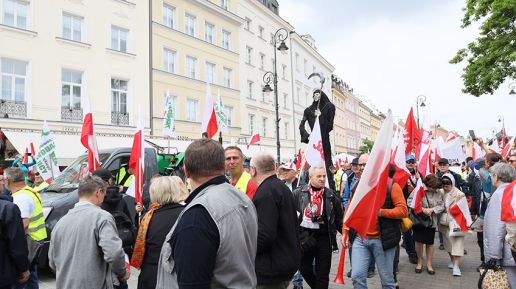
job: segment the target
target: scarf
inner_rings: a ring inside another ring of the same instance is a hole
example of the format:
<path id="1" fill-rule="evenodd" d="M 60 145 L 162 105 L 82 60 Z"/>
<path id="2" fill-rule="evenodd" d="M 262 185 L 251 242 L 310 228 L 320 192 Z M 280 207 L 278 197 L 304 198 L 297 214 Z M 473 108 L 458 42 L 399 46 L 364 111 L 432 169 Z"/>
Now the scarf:
<path id="1" fill-rule="evenodd" d="M 138 269 L 141 267 L 145 253 L 145 246 L 146 238 L 148 227 L 152 218 L 153 214 L 160 206 L 158 203 L 152 203 L 150 210 L 147 212 L 141 221 L 138 232 L 131 260 L 131 265 Z"/>
<path id="2" fill-rule="evenodd" d="M 303 215 L 303 219 L 301 223 L 301 227 L 312 229 L 319 229 L 320 225 L 323 221 L 321 215 L 322 217 L 324 188 L 317 190 L 315 190 L 309 185 L 308 190 L 310 194 L 310 201 L 304 211 Z"/>

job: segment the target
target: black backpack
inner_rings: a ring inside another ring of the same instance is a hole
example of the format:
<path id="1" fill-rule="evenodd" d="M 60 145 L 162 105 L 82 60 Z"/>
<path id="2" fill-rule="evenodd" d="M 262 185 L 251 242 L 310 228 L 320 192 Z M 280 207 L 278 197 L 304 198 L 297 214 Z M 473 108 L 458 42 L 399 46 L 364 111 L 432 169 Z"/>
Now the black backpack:
<path id="1" fill-rule="evenodd" d="M 134 226 L 129 217 L 121 211 L 117 210 L 110 213 L 114 217 L 119 237 L 122 241 L 122 246 L 125 252 L 129 256 L 131 256 L 136 237 Z"/>

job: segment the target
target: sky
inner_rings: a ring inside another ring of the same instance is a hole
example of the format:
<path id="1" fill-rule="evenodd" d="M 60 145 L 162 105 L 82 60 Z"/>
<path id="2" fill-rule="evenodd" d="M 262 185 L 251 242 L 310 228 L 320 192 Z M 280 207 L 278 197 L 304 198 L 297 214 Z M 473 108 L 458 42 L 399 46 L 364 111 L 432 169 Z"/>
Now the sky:
<path id="1" fill-rule="evenodd" d="M 471 28 L 464 29 L 460 28 L 465 0 L 304 0 L 279 0 L 280 15 L 294 26 L 298 34 L 310 34 L 315 40 L 319 53 L 335 66 L 335 73 L 354 89 L 354 93 L 365 96 L 381 111 L 385 112 L 391 108 L 394 117 L 405 120 L 411 106 L 415 108 L 417 95 L 426 96 L 426 107 L 420 111 L 420 120 L 428 113 L 431 124 L 438 123 L 446 129 L 457 131 L 465 137 L 470 129 L 474 130 L 477 136 L 491 137 L 493 130 L 500 131 L 502 123 L 498 121 L 500 115 L 504 120 L 506 129 L 509 135 L 516 135 L 516 95 L 509 95 L 509 80 L 505 83 L 492 95 L 485 95 L 478 98 L 461 92 L 463 87 L 461 76 L 464 65 L 454 65 L 448 63 L 458 49 L 466 47 L 478 34 L 478 24 Z"/>

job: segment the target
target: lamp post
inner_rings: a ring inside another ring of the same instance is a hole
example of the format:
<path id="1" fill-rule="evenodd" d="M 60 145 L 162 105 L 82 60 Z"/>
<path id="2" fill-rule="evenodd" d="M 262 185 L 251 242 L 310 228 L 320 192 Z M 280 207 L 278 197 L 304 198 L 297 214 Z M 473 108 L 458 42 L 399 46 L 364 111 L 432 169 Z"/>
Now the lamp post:
<path id="1" fill-rule="evenodd" d="M 516 95 L 516 90 L 515 92 L 516 86 L 516 82 L 511 82 L 508 86 L 510 90 L 509 95 Z"/>
<path id="2" fill-rule="evenodd" d="M 422 95 L 418 95 L 416 101 L 416 107 L 417 119 L 417 123 L 418 129 L 420 129 L 419 112 L 419 107 L 423 107 L 422 108 L 426 106 L 425 102 L 426 100 L 426 96 Z"/>
<path id="3" fill-rule="evenodd" d="M 502 140 L 502 144 L 505 145 L 506 135 L 504 122 L 504 118 L 503 115 L 499 115 L 498 118 L 498 122 L 502 123 L 502 128 L 500 136 L 501 136 Z"/>
<path id="4" fill-rule="evenodd" d="M 276 135 L 277 157 L 277 161 L 278 165 L 281 161 L 280 152 L 280 145 L 279 124 L 280 120 L 279 115 L 278 85 L 277 64 L 277 50 L 283 52 L 289 49 L 285 43 L 285 41 L 289 35 L 289 33 L 285 28 L 281 28 L 276 31 L 272 40 L 271 41 L 274 47 L 274 60 L 273 71 L 266 72 L 263 76 L 264 86 L 262 89 L 263 92 L 269 92 L 274 91 L 275 112 L 276 116 Z M 272 82 L 274 88 L 271 88 L 270 83 Z"/>

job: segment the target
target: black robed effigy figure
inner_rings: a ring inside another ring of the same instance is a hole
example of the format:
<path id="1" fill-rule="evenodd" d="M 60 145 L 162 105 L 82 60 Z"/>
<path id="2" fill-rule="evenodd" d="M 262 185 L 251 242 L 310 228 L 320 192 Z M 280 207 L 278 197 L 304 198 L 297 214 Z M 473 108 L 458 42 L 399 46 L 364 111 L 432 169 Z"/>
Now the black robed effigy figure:
<path id="1" fill-rule="evenodd" d="M 312 73 L 308 78 L 318 75 L 321 80 L 321 89 L 316 89 L 313 93 L 313 101 L 311 105 L 304 110 L 302 121 L 301 119 L 300 128 L 301 142 L 308 143 L 310 134 L 306 130 L 305 124 L 307 121 L 312 132 L 317 115 L 318 116 L 321 129 L 322 144 L 324 152 L 325 164 L 328 178 L 328 182 L 331 188 L 335 189 L 333 177 L 329 170 L 330 166 L 333 164 L 329 133 L 333 130 L 333 126 L 335 113 L 335 107 L 326 94 L 322 90 L 325 78 L 318 73 Z"/>

